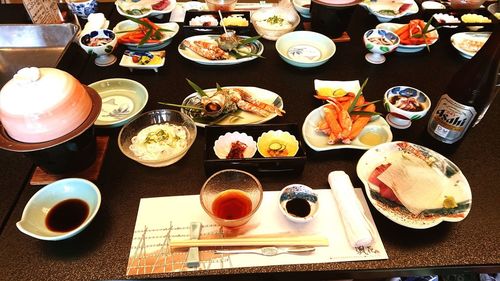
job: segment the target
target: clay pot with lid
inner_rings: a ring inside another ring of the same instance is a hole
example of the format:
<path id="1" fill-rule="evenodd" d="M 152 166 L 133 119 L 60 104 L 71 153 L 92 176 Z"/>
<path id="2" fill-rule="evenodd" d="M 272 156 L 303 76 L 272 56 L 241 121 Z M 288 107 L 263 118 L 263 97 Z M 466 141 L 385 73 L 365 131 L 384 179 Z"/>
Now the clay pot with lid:
<path id="1" fill-rule="evenodd" d="M 95 160 L 96 150 L 96 141 L 92 126 L 99 114 L 102 102 L 98 94 L 92 89 L 81 84 L 78 80 L 68 73 L 54 68 L 39 68 L 31 67 L 19 70 L 10 81 L 6 83 L 0 92 L 0 148 L 11 151 L 23 152 L 45 171 L 53 173 L 62 173 L 80 170 L 90 165 Z"/>

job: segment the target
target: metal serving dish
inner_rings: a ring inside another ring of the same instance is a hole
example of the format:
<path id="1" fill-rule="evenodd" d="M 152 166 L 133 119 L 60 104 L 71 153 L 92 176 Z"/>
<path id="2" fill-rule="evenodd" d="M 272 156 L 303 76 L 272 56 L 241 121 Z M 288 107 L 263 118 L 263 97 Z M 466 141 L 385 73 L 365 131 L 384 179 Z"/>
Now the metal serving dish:
<path id="1" fill-rule="evenodd" d="M 60 60 L 79 31 L 79 27 L 77 25 L 66 23 L 68 24 L 46 24 L 42 25 L 28 24 L 0 24 L 0 88 L 20 69 L 27 66 L 46 67 L 56 67 Z"/>

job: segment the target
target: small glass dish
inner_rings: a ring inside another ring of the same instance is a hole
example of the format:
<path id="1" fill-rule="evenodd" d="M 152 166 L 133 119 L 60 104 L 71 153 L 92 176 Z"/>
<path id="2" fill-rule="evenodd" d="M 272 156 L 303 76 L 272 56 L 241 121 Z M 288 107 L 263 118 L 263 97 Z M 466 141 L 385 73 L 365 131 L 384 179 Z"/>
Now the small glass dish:
<path id="1" fill-rule="evenodd" d="M 218 224 L 224 227 L 238 227 L 247 223 L 257 211 L 262 203 L 263 195 L 263 189 L 258 179 L 250 173 L 244 171 L 233 169 L 229 169 L 219 171 L 208 178 L 205 182 L 200 192 L 200 202 L 205 212 Z"/>
<path id="2" fill-rule="evenodd" d="M 127 124 L 123 126 L 118 136 L 118 144 L 121 151 L 129 158 L 146 166 L 155 167 L 164 167 L 173 164 L 181 159 L 188 151 L 196 139 L 197 131 L 196 125 L 190 117 L 183 113 L 178 111 L 165 109 L 159 109 L 146 112 L 138 116 Z M 185 146 L 178 146 L 174 143 L 166 144 L 172 135 L 165 131 L 173 131 L 177 132 L 173 138 L 179 141 L 185 141 Z M 179 137 L 181 134 L 180 130 L 185 133 L 185 140 Z M 167 125 L 168 128 L 161 127 L 161 132 L 158 125 Z M 138 135 L 146 135 L 148 136 L 144 139 Z M 142 130 L 150 130 L 149 134 Z"/>
<path id="3" fill-rule="evenodd" d="M 300 184 L 291 184 L 281 190 L 279 198 L 279 208 L 283 215 L 289 220 L 295 223 L 305 223 L 313 220 L 319 208 L 318 195 L 308 186 Z"/>

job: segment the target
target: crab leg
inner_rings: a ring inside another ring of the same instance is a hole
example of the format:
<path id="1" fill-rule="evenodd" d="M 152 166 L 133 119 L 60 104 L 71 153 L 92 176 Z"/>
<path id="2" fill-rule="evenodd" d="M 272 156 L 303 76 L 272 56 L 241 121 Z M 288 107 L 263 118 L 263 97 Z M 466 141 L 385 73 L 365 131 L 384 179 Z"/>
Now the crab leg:
<path id="1" fill-rule="evenodd" d="M 337 113 L 335 109 L 330 106 L 325 106 L 323 109 L 326 123 L 328 124 L 330 131 L 328 138 L 328 144 L 332 144 L 336 143 L 340 136 L 342 129 L 337 119 Z"/>

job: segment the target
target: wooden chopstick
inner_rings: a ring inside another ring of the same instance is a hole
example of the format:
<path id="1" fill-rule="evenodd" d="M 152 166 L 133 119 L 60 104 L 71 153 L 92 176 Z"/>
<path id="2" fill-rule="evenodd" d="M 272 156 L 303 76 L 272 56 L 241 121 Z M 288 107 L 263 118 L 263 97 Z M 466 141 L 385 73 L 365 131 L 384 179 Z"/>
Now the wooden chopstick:
<path id="1" fill-rule="evenodd" d="M 229 246 L 326 246 L 330 245 L 327 237 L 315 235 L 311 235 L 309 236 L 300 236 L 278 237 L 255 237 L 233 238 L 211 239 L 198 239 L 188 240 L 170 241 L 169 245 L 173 248 L 202 247 Z"/>

